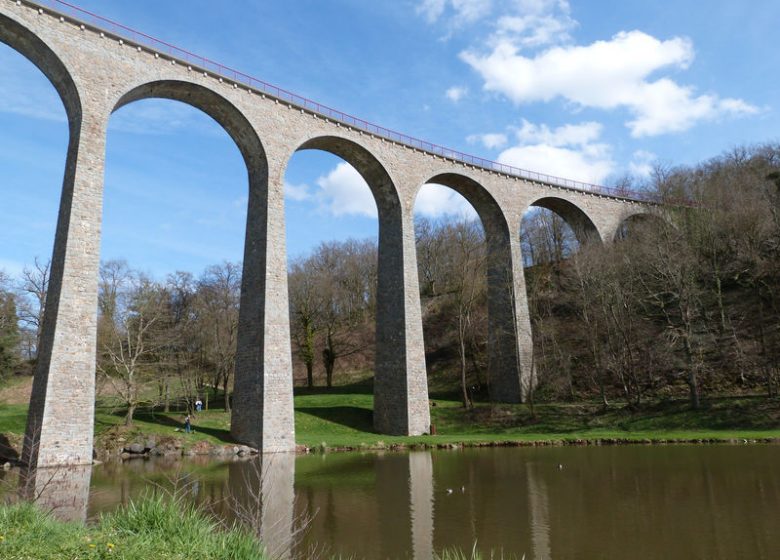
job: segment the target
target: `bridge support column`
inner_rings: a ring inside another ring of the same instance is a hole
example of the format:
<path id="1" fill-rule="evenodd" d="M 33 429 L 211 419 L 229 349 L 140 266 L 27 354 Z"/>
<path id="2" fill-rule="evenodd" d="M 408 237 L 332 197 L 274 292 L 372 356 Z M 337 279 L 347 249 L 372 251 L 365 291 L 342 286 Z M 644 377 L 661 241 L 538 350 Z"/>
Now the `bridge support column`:
<path id="1" fill-rule="evenodd" d="M 289 318 L 284 208 L 283 165 L 273 172 L 269 182 L 269 173 L 264 163 L 249 167 L 250 182 L 237 345 L 236 365 L 231 427 L 231 434 L 237 440 L 255 447 L 262 452 L 285 452 L 295 450 L 293 406 L 293 384 Z"/>
<path id="2" fill-rule="evenodd" d="M 491 231 L 489 226 L 487 232 L 488 256 L 488 325 L 489 395 L 492 402 L 524 403 L 533 380 L 533 368 L 532 359 L 533 347 L 530 318 L 519 239 L 505 232 Z"/>
<path id="3" fill-rule="evenodd" d="M 96 329 L 106 125 L 109 111 L 84 112 L 83 118 L 71 115 L 69 144 L 51 266 L 50 278 L 40 344 L 28 416 L 22 461 L 33 468 L 55 466 L 91 464 L 93 455 Z"/>
<path id="4" fill-rule="evenodd" d="M 411 213 L 397 208 L 380 213 L 376 334 L 376 359 L 374 389 L 374 429 L 380 433 L 395 435 L 420 435 L 430 430 L 430 418 L 416 255 L 414 225 Z"/>

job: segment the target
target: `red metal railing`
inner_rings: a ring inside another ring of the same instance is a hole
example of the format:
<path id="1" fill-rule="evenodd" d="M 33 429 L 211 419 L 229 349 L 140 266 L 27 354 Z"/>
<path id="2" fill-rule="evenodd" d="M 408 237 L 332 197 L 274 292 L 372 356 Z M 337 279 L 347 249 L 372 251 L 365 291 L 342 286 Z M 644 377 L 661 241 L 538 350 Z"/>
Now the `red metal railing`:
<path id="1" fill-rule="evenodd" d="M 25 0 L 26 4 L 50 11 L 60 16 L 116 37 L 134 45 L 142 47 L 198 69 L 251 88 L 272 97 L 346 125 L 428 153 L 504 174 L 569 189 L 635 201 L 657 203 L 662 202 L 654 193 L 602 186 L 563 178 L 518 168 L 465 153 L 412 137 L 372 123 L 319 103 L 209 59 L 193 53 L 62 0 Z M 689 205 L 686 200 L 677 204 Z"/>

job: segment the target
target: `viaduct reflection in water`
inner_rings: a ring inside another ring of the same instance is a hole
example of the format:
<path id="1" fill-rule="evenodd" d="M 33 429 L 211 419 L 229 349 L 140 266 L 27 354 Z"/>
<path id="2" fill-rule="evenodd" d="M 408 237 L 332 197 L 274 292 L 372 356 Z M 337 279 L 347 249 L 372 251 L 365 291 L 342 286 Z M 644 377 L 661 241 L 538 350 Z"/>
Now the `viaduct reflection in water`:
<path id="1" fill-rule="evenodd" d="M 24 466 L 19 474 L 19 494 L 21 499 L 34 502 L 45 511 L 51 512 L 54 517 L 63 521 L 86 521 L 90 491 L 90 485 L 93 466 L 87 465 L 50 468 L 32 469 Z"/>
<path id="2" fill-rule="evenodd" d="M 426 559 L 447 547 L 470 551 L 475 543 L 481 552 L 503 552 L 505 557 L 536 559 L 640 556 L 661 559 L 775 558 L 780 542 L 776 521 L 780 505 L 780 446 L 638 447 L 620 448 L 491 449 L 378 454 L 274 455 L 228 464 L 136 460 L 126 464 L 104 464 L 92 469 L 90 494 L 90 468 L 43 471 L 17 485 L 16 472 L 0 473 L 8 490 L 10 481 L 62 519 L 91 519 L 139 496 L 154 484 L 169 485 L 177 479 L 189 499 L 229 522 L 239 519 L 250 524 L 274 555 L 285 558 L 306 557 L 312 546 L 324 557 L 336 556 L 371 559 L 402 558 Z M 308 529 L 302 534 L 299 529 L 308 518 Z"/>

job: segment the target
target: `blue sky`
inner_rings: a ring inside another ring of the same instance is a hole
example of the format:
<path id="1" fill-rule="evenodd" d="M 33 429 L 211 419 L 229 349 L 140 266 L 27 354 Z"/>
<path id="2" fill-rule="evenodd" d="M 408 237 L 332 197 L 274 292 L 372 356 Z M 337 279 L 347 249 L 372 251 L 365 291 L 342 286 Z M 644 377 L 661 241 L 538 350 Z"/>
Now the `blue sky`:
<path id="1" fill-rule="evenodd" d="M 606 185 L 627 174 L 642 182 L 655 164 L 693 164 L 739 145 L 777 140 L 780 49 L 775 48 L 780 9 L 777 0 L 724 1 L 474 0 L 316 1 L 312 0 L 204 2 L 149 1 L 79 0 L 79 6 L 313 99 L 387 127 L 440 144 L 529 169 Z M 112 117 L 108 136 L 102 258 L 121 258 L 159 277 L 176 269 L 198 272 L 211 263 L 242 259 L 247 175 L 236 146 L 219 127 L 199 111 L 175 102 L 148 100 L 125 106 Z M 64 111 L 52 87 L 30 63 L 6 46 L 0 47 L 0 268 L 14 274 L 37 255 L 47 259 L 51 252 L 67 139 Z M 288 252 L 293 259 L 324 240 L 377 235 L 376 210 L 367 187 L 348 165 L 320 151 L 296 153 L 286 176 Z M 416 207 L 418 215 L 470 214 L 469 205 L 449 190 L 431 187 L 422 192 Z"/>

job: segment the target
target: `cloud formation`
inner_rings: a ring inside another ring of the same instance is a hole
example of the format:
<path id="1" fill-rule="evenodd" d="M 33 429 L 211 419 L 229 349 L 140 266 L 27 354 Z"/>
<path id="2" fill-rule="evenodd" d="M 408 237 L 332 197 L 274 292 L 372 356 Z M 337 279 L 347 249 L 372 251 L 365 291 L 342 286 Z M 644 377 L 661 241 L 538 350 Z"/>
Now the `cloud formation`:
<path id="1" fill-rule="evenodd" d="M 562 100 L 574 109 L 591 108 L 609 111 L 622 110 L 630 114 L 625 124 L 633 137 L 638 138 L 685 131 L 702 122 L 755 114 L 759 109 L 743 99 L 722 97 L 713 92 L 698 92 L 694 86 L 679 83 L 670 77 L 670 73 L 688 69 L 695 59 L 694 46 L 688 38 L 678 37 L 662 40 L 639 30 L 622 31 L 609 38 L 582 45 L 575 44 L 571 33 L 579 24 L 571 16 L 568 0 L 422 0 L 417 10 L 428 22 L 443 25 L 448 32 L 476 23 L 487 29 L 473 46 L 461 52 L 458 57 L 480 75 L 484 90 L 502 95 L 517 105 Z"/>
<path id="2" fill-rule="evenodd" d="M 458 86 L 453 86 L 446 90 L 445 95 L 452 102 L 456 103 L 466 96 L 468 92 L 467 88 Z"/>
<path id="3" fill-rule="evenodd" d="M 310 202 L 321 212 L 336 217 L 351 215 L 372 218 L 377 218 L 377 207 L 372 193 L 368 185 L 362 177 L 349 163 L 341 162 L 328 172 L 318 178 L 314 189 L 305 184 L 296 185 L 285 182 L 285 195 L 288 200 L 299 202 Z M 436 218 L 449 215 L 471 219 L 477 216 L 470 204 L 459 194 L 450 188 L 434 184 L 426 184 L 421 187 L 416 198 L 414 209 L 416 214 Z"/>
<path id="4" fill-rule="evenodd" d="M 484 82 L 484 90 L 501 93 L 515 103 L 546 102 L 561 98 L 580 107 L 607 109 L 626 108 L 633 117 L 626 124 L 634 138 L 687 130 L 699 122 L 729 115 L 753 114 L 758 110 L 741 99 L 721 98 L 714 94 L 697 94 L 694 87 L 679 85 L 667 76 L 652 80 L 650 76 L 664 69 L 687 69 L 694 59 L 693 45 L 688 39 L 676 38 L 662 41 L 640 31 L 619 32 L 609 40 L 595 42 L 586 46 L 555 46 L 533 56 L 525 56 L 518 45 L 509 40 L 500 41 L 487 55 L 465 50 L 460 58 L 479 73 Z"/>
<path id="5" fill-rule="evenodd" d="M 537 125 L 524 120 L 521 127 L 514 129 L 517 144 L 501 152 L 497 158 L 498 162 L 555 176 L 569 178 L 588 183 L 601 184 L 615 171 L 615 164 L 611 157 L 611 148 L 608 144 L 599 142 L 603 127 L 597 122 L 587 122 L 574 125 L 571 124 L 552 129 L 545 125 Z"/>

